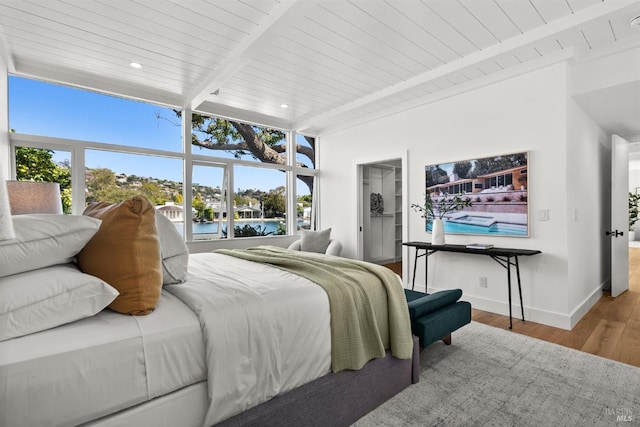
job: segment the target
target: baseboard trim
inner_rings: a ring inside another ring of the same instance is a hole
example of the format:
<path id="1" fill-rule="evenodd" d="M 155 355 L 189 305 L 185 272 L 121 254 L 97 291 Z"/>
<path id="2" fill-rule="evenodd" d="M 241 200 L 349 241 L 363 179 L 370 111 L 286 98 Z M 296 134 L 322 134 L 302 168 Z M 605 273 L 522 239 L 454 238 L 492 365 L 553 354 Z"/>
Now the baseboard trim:
<path id="1" fill-rule="evenodd" d="M 572 316 L 568 314 L 564 314 L 537 308 L 524 306 L 525 321 L 530 321 L 567 330 L 571 330 L 573 326 L 572 321 Z M 462 299 L 471 303 L 473 308 L 498 314 L 508 316 L 509 312 L 508 301 L 494 300 L 467 294 L 463 294 Z M 519 303 L 512 300 L 512 315 L 513 319 L 521 319 L 521 309 Z M 429 287 L 428 293 L 436 292 L 443 289 Z"/>
<path id="2" fill-rule="evenodd" d="M 592 291 L 592 293 L 579 304 L 570 315 L 571 325 L 571 330 L 597 302 L 601 298 L 604 287 L 606 283 L 604 281 L 600 286 Z"/>

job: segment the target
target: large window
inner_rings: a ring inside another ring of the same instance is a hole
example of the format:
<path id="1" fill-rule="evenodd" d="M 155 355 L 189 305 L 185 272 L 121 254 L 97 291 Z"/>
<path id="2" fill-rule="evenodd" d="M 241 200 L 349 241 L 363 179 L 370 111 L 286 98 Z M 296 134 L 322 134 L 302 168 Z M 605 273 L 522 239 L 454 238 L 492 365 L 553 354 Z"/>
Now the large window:
<path id="1" fill-rule="evenodd" d="M 235 205 L 234 210 L 234 236 L 241 237 L 276 235 L 287 234 L 286 217 L 287 208 L 286 199 L 286 174 L 281 170 L 236 165 L 234 169 L 234 187 L 237 189 L 234 194 Z"/>
<path id="2" fill-rule="evenodd" d="M 299 166 L 314 169 L 315 167 L 315 140 L 313 137 L 305 136 L 301 134 L 296 134 L 295 142 L 296 146 L 296 161 Z"/>
<path id="3" fill-rule="evenodd" d="M 10 128 L 21 133 L 129 146 L 166 150 L 177 152 L 181 151 L 181 128 L 176 124 L 175 113 L 169 108 L 49 83 L 13 76 L 9 77 L 9 112 Z"/>
<path id="4" fill-rule="evenodd" d="M 138 194 L 144 195 L 157 207 L 180 204 L 182 200 L 182 165 L 180 159 L 90 149 L 86 149 L 85 154 L 85 173 L 86 203 L 97 202 L 120 202 Z"/>
<path id="5" fill-rule="evenodd" d="M 67 151 L 42 148 L 28 147 L 15 147 L 16 180 L 21 181 L 33 181 L 56 182 L 60 184 L 61 201 L 64 214 L 70 214 L 72 209 L 71 166 L 71 153 Z"/>
<path id="6" fill-rule="evenodd" d="M 15 171 L 17 178 L 61 182 L 65 213 L 81 213 L 88 202 L 96 201 L 117 202 L 137 194 L 145 195 L 161 213 L 170 219 L 187 240 L 208 240 L 293 234 L 300 228 L 313 228 L 315 219 L 313 198 L 316 175 L 314 138 L 283 130 L 197 113 L 191 115 L 191 147 L 182 148 L 182 114 L 179 110 L 48 83 L 9 76 L 9 110 L 12 148 L 16 154 Z M 48 169 L 47 175 L 38 169 Z"/>
<path id="7" fill-rule="evenodd" d="M 298 175 L 296 183 L 297 195 L 296 199 L 297 221 L 297 229 L 307 229 L 314 228 L 316 215 L 315 210 L 313 191 L 315 180 L 315 176 L 310 176 Z"/>
<path id="8" fill-rule="evenodd" d="M 287 161 L 287 133 L 281 130 L 267 127 L 254 125 L 234 120 L 194 113 L 192 117 L 192 152 L 197 155 L 205 155 L 251 162 L 258 162 L 280 164 L 285 165 Z"/>
<path id="9" fill-rule="evenodd" d="M 213 240 L 227 237 L 228 229 L 227 199 L 228 179 L 225 165 L 207 164 L 193 165 L 192 196 L 192 221 L 188 224 L 191 228 L 193 240 Z"/>
<path id="10" fill-rule="evenodd" d="M 316 223 L 315 189 L 317 186 L 317 180 L 315 175 L 306 173 L 305 169 L 315 170 L 316 146 L 315 138 L 299 134 L 295 134 L 296 163 L 298 173 L 296 177 L 296 202 L 298 218 L 297 224 L 297 228 L 315 229 Z"/>

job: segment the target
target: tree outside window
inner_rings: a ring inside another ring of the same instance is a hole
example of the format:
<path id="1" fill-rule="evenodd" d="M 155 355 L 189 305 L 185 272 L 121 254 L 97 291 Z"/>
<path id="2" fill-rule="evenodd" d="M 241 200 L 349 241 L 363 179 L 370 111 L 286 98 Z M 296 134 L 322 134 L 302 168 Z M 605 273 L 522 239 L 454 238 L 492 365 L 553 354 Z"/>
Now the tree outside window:
<path id="1" fill-rule="evenodd" d="M 66 214 L 70 214 L 72 201 L 71 194 L 71 168 L 69 159 L 57 163 L 54 159 L 55 151 L 50 149 L 46 149 L 26 147 L 16 147 L 15 153 L 16 157 L 16 180 L 22 181 L 56 182 L 60 184 L 60 188 L 63 211 Z"/>

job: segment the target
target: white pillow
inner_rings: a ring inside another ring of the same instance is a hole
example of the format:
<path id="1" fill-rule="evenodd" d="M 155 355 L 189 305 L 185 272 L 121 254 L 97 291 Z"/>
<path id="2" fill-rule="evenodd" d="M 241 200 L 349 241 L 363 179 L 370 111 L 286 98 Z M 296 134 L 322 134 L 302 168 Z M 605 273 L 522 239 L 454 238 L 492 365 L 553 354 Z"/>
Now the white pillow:
<path id="1" fill-rule="evenodd" d="M 36 214 L 32 215 L 16 215 L 12 217 L 16 238 L 11 240 L 0 242 L 0 277 L 2 277 L 55 265 L 72 262 L 75 256 L 96 233 L 100 227 L 101 221 L 87 216 L 43 214 Z"/>
<path id="2" fill-rule="evenodd" d="M 189 253 L 188 247 L 172 222 L 160 212 L 156 211 L 156 225 L 161 248 L 163 284 L 174 284 L 185 283 L 187 276 L 187 269 Z"/>
<path id="3" fill-rule="evenodd" d="M 94 315 L 102 310 L 116 298 L 119 292 L 103 281 L 95 277 L 81 272 L 72 264 L 63 264 L 0 278 L 0 341 L 45 330 Z"/>
<path id="4" fill-rule="evenodd" d="M 310 252 L 325 253 L 326 250 L 330 242 L 330 238 L 331 228 L 320 231 L 301 230 L 301 250 L 306 252 Z"/>

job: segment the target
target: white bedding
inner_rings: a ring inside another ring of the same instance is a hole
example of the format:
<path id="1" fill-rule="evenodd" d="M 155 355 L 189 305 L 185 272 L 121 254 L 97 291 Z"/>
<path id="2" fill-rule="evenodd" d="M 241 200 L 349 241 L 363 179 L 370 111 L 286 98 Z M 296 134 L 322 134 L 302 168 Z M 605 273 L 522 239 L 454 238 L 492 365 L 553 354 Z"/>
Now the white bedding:
<path id="1" fill-rule="evenodd" d="M 128 316 L 105 310 L 95 316 L 35 334 L 0 342 L 0 426 L 63 426 L 76 425 L 152 399 L 206 379 L 203 338 L 198 318 L 179 299 L 164 290 L 158 306 L 154 312 L 146 316 Z"/>
<path id="2" fill-rule="evenodd" d="M 213 253 L 190 254 L 188 280 L 183 284 L 164 287 L 180 298 L 199 316 L 205 338 L 208 387 L 211 402 L 204 425 L 212 425 L 265 401 L 278 394 L 294 388 L 330 372 L 331 360 L 330 318 L 328 298 L 322 288 L 305 279 L 275 268 Z"/>
<path id="3" fill-rule="evenodd" d="M 55 328 L 0 343 L 0 426 L 70 426 L 97 420 L 119 421 L 118 412 L 130 408 L 125 414 L 142 414 L 154 398 L 162 397 L 159 402 L 195 383 L 206 384 L 209 403 L 205 425 L 214 424 L 330 372 L 331 362 L 330 316 L 328 298 L 322 288 L 305 279 L 279 269 L 213 253 L 190 255 L 188 280 L 185 284 L 165 286 L 156 311 L 146 316 L 128 316 L 105 310 L 94 316 Z"/>

